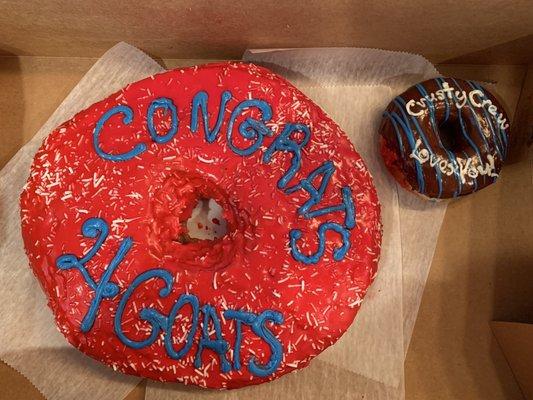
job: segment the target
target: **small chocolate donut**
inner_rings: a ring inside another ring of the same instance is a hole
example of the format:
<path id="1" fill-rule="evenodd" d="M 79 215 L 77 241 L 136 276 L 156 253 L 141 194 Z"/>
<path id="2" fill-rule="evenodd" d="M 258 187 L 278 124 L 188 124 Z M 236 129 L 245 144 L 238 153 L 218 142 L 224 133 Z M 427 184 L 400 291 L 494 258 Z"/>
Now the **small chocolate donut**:
<path id="1" fill-rule="evenodd" d="M 419 83 L 395 98 L 388 106 L 384 113 L 379 131 L 380 137 L 380 150 L 386 166 L 401 186 L 431 199 L 451 198 L 466 195 L 488 186 L 497 179 L 508 151 L 509 127 L 508 118 L 503 108 L 493 95 L 476 82 L 450 78 L 436 78 Z"/>

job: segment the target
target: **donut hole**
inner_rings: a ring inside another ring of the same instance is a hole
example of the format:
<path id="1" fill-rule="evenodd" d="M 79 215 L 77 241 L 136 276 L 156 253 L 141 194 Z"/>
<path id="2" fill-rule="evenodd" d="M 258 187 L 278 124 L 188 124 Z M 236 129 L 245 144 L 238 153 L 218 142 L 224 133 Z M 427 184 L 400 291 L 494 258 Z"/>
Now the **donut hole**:
<path id="1" fill-rule="evenodd" d="M 185 244 L 195 240 L 215 240 L 223 237 L 227 232 L 227 223 L 223 216 L 223 209 L 214 199 L 200 198 L 192 212 L 191 216 L 186 222 L 188 234 L 183 237 L 177 238 L 178 242 Z"/>
<path id="2" fill-rule="evenodd" d="M 450 118 L 446 121 L 440 124 L 438 128 L 439 132 L 438 133 L 441 141 L 443 145 L 448 151 L 453 152 L 457 152 L 462 151 L 463 145 L 459 133 L 462 129 L 458 120 L 454 120 Z"/>
<path id="3" fill-rule="evenodd" d="M 147 239 L 151 254 L 164 261 L 166 266 L 172 266 L 177 269 L 204 270 L 215 270 L 224 268 L 235 259 L 236 241 L 241 242 L 242 238 L 238 231 L 240 224 L 234 206 L 230 203 L 226 192 L 206 176 L 193 171 L 176 170 L 166 173 L 165 177 L 152 188 L 150 209 L 151 219 L 149 227 L 149 235 Z"/>

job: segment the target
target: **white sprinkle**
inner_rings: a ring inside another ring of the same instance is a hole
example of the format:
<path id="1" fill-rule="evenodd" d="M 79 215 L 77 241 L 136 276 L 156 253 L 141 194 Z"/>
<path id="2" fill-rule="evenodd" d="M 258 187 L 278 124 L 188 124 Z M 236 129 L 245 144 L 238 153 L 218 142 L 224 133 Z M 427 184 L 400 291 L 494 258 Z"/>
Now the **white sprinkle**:
<path id="1" fill-rule="evenodd" d="M 198 155 L 197 157 L 199 161 L 203 162 L 204 163 L 211 164 L 215 162 L 215 160 L 212 160 L 201 157 L 203 156 Z"/>

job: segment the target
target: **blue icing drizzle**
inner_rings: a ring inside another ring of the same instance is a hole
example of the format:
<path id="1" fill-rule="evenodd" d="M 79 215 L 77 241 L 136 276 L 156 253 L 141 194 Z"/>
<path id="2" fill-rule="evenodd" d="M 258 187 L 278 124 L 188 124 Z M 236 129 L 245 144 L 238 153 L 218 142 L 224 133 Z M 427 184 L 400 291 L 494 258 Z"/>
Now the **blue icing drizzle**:
<path id="1" fill-rule="evenodd" d="M 428 150 L 429 150 L 430 154 L 435 154 L 417 120 L 414 116 L 410 118 L 413 122 L 420 137 Z M 402 114 L 405 120 L 408 121 L 409 117 L 405 114 L 404 109 L 406 105 L 405 102 L 401 96 L 398 96 L 394 101 Z M 439 192 L 438 196 L 440 199 L 442 192 L 442 182 L 441 171 L 435 164 L 434 169 L 436 173 L 436 180 L 439 188 Z"/>
<path id="2" fill-rule="evenodd" d="M 423 86 L 419 84 L 416 84 L 416 87 L 422 97 L 426 99 L 426 102 L 428 106 L 430 117 L 430 122 L 434 131 L 437 131 L 436 120 L 435 110 L 435 106 L 429 95 Z M 439 136 L 439 140 L 440 142 L 440 138 Z M 442 141 L 441 144 L 442 146 Z"/>
<path id="3" fill-rule="evenodd" d="M 289 194 L 302 189 L 309 193 L 310 197 L 303 205 L 298 208 L 298 214 L 303 216 L 307 219 L 309 219 L 337 211 L 343 211 L 345 214 L 345 225 L 348 229 L 352 229 L 355 225 L 355 208 L 352 197 L 351 189 L 346 186 L 341 189 L 343 200 L 341 204 L 334 206 L 325 207 L 314 211 L 310 211 L 312 207 L 318 204 L 322 201 L 325 191 L 335 170 L 335 166 L 331 161 L 327 161 L 310 173 L 307 178 L 302 179 L 298 184 L 286 189 L 285 192 Z M 322 176 L 318 190 L 312 183 L 318 176 Z"/>
<path id="4" fill-rule="evenodd" d="M 325 222 L 320 225 L 318 229 L 318 249 L 313 255 L 306 255 L 301 253 L 297 246 L 297 242 L 303 235 L 301 230 L 297 229 L 292 229 L 289 233 L 291 252 L 292 256 L 298 261 L 308 264 L 316 264 L 325 253 L 326 234 L 329 229 L 340 234 L 343 242 L 342 246 L 333 250 L 333 257 L 335 261 L 339 261 L 343 259 L 350 247 L 350 231 L 338 223 L 332 222 Z"/>
<path id="5" fill-rule="evenodd" d="M 470 120 L 473 122 L 477 129 L 478 135 L 482 140 L 486 150 L 490 149 L 490 147 L 484 134 L 481 126 L 476 116 L 476 114 L 473 109 L 473 105 L 471 104 L 470 100 L 467 95 L 467 101 L 468 107 L 470 111 Z M 451 78 L 457 86 L 458 89 L 462 91 L 464 90 L 455 79 Z M 497 150 L 501 157 L 499 150 L 496 145 L 496 150 Z M 479 160 L 481 163 L 482 159 L 479 153 L 480 158 Z"/>
<path id="6" fill-rule="evenodd" d="M 459 110 L 458 115 L 462 133 L 465 138 L 477 155 L 479 159 L 481 159 L 480 152 L 480 151 L 476 145 L 470 137 L 467 132 L 466 126 L 463 120 L 461 110 Z"/>
<path id="7" fill-rule="evenodd" d="M 438 138 L 442 148 L 444 149 L 449 156 L 452 162 L 453 169 L 453 173 L 455 177 L 458 184 L 458 189 L 454 190 L 453 197 L 457 197 L 462 190 L 462 184 L 460 175 L 458 171 L 459 166 L 456 158 L 453 152 L 449 151 L 442 143 L 439 135 Z M 443 122 L 448 121 L 450 114 L 450 105 L 448 101 L 448 97 L 444 94 L 444 100 L 446 113 L 445 118 Z M 440 90 L 444 89 L 442 85 L 443 79 L 441 78 L 436 78 L 435 80 Z"/>
<path id="8" fill-rule="evenodd" d="M 411 148 L 413 150 L 417 147 L 408 121 L 404 121 L 395 111 L 391 113 L 387 113 L 392 122 L 395 127 L 396 123 L 400 124 L 405 134 Z M 420 162 L 416 159 L 414 159 L 414 163 L 417 174 L 417 179 L 418 187 L 419 191 L 423 194 L 425 193 L 425 187 L 424 174 Z M 398 108 L 398 105 L 395 106 Z"/>
<path id="9" fill-rule="evenodd" d="M 161 144 L 165 143 L 169 141 L 173 138 L 176 133 L 178 129 L 179 121 L 177 114 L 177 110 L 174 104 L 171 99 L 162 97 L 157 99 L 153 100 L 148 109 L 147 116 L 147 122 L 148 128 L 150 135 L 154 141 Z M 155 128 L 153 119 L 155 112 L 160 108 L 164 109 L 166 113 L 169 109 L 171 113 L 171 125 L 169 130 L 164 136 L 159 136 Z"/>
<path id="10" fill-rule="evenodd" d="M 405 153 L 404 148 L 403 141 L 401 137 L 401 134 L 397 126 L 397 124 L 394 120 L 391 115 L 388 111 L 383 112 L 383 116 L 388 118 L 391 122 L 394 129 L 401 153 Z"/>
<path id="11" fill-rule="evenodd" d="M 492 123 L 492 119 L 490 115 L 485 108 L 486 107 L 481 107 L 490 130 L 494 139 L 495 148 L 501 158 L 503 158 L 503 154 L 505 150 L 500 135 L 500 129 L 499 124 L 496 123 L 497 132 Z M 470 81 L 466 81 L 472 89 L 481 91 L 486 98 L 486 94 L 482 88 Z M 481 127 L 476 117 L 477 126 L 481 136 L 485 137 Z M 472 110 L 473 106 L 469 99 L 469 106 Z M 488 146 L 486 139 L 484 143 Z"/>
<path id="12" fill-rule="evenodd" d="M 480 161 L 481 161 L 481 157 L 479 149 L 473 141 L 468 134 L 462 115 L 462 108 L 461 108 L 459 109 L 458 110 L 458 116 L 461 128 L 462 133 L 465 138 L 477 155 Z M 457 87 L 460 88 L 458 84 L 455 79 L 451 78 Z M 458 100 L 457 99 L 454 92 L 453 96 L 454 100 Z M 466 156 L 468 160 L 468 158 L 470 157 Z M 465 155 L 467 154 L 463 152 Z"/>
<path id="13" fill-rule="evenodd" d="M 436 124 L 436 117 L 435 106 L 431 100 L 429 95 L 423 86 L 417 83 L 416 87 L 421 95 L 426 99 L 426 102 L 428 106 L 430 117 L 430 122 L 434 131 L 438 133 L 438 128 Z M 440 136 L 437 135 L 440 145 L 443 150 L 446 150 L 441 141 Z"/>
<path id="14" fill-rule="evenodd" d="M 198 114 L 201 110 L 205 134 L 205 138 L 208 143 L 213 143 L 217 138 L 221 128 L 223 121 L 225 110 L 228 102 L 232 97 L 231 91 L 224 91 L 221 96 L 218 115 L 214 126 L 211 130 L 209 127 L 209 116 L 207 108 L 208 99 L 209 97 L 207 92 L 203 91 L 199 91 L 194 97 L 192 102 L 191 119 L 191 132 L 197 132 L 199 122 L 198 118 Z"/>
<path id="15" fill-rule="evenodd" d="M 476 126 L 479 135 L 482 139 L 485 145 L 485 149 L 490 149 L 490 147 L 486 138 L 483 132 L 483 130 L 476 115 L 472 112 L 471 114 L 470 112 L 470 118 L 474 123 Z M 501 159 L 502 156 L 495 139 L 495 149 L 498 153 Z"/>
<path id="16" fill-rule="evenodd" d="M 231 366 L 226 357 L 226 353 L 229 347 L 227 341 L 223 339 L 221 331 L 220 322 L 213 307 L 207 304 L 202 307 L 202 312 L 204 313 L 204 317 L 202 329 L 202 336 L 199 341 L 198 348 L 195 358 L 194 363 L 195 368 L 201 368 L 202 364 L 201 356 L 204 349 L 205 348 L 211 349 L 219 355 L 221 366 L 221 370 L 224 374 L 231 370 Z M 211 340 L 209 332 L 209 321 L 212 321 L 215 332 L 216 340 Z"/>
<path id="17" fill-rule="evenodd" d="M 279 151 L 292 153 L 291 165 L 284 175 L 279 179 L 277 185 L 279 189 L 284 189 L 288 183 L 295 175 L 301 166 L 301 152 L 310 140 L 311 134 L 309 127 L 303 124 L 299 124 L 287 123 L 281 133 L 279 134 L 265 151 L 263 155 L 263 162 L 270 163 L 274 152 Z M 296 142 L 290 137 L 293 132 L 304 132 L 304 137 L 300 143 Z"/>
<path id="18" fill-rule="evenodd" d="M 506 129 L 501 129 L 500 126 L 496 120 L 496 125 L 498 129 L 498 136 L 500 139 L 501 144 L 502 142 L 502 152 L 505 156 L 507 153 L 507 138 Z M 477 89 L 483 92 L 483 93 L 486 97 L 486 94 L 484 90 L 480 85 L 475 82 L 470 82 L 469 80 L 469 83 L 475 87 Z M 491 128 L 492 126 L 492 120 L 489 116 L 488 119 L 491 124 Z M 486 112 L 485 108 L 484 111 Z"/>
<path id="19" fill-rule="evenodd" d="M 443 122 L 447 122 L 449 118 L 450 114 L 450 105 L 448 101 L 448 97 L 445 95 L 444 94 L 445 112 L 445 117 L 443 121 Z M 444 89 L 442 85 L 443 79 L 441 78 L 436 78 L 435 80 L 440 90 L 442 90 Z"/>
<path id="20" fill-rule="evenodd" d="M 101 149 L 99 139 L 101 131 L 105 123 L 113 116 L 117 114 L 123 114 L 123 124 L 130 124 L 133 119 L 133 110 L 128 106 L 122 105 L 118 105 L 107 111 L 98 121 L 93 132 L 93 145 L 96 152 L 101 158 L 111 161 L 126 161 L 131 159 L 140 154 L 146 150 L 146 145 L 143 143 L 136 144 L 133 149 L 125 153 L 119 154 L 113 154 L 107 153 Z"/>
<path id="21" fill-rule="evenodd" d="M 156 278 L 162 279 L 166 285 L 160 290 L 159 294 L 162 298 L 169 295 L 172 289 L 173 279 L 172 275 L 167 271 L 163 269 L 152 269 L 142 273 L 135 278 L 121 298 L 114 320 L 114 327 L 117 337 L 126 345 L 135 349 L 139 349 L 152 345 L 157 338 L 161 330 L 167 326 L 166 318 L 157 311 L 151 308 L 143 308 L 139 314 L 141 319 L 149 323 L 152 327 L 149 337 L 141 341 L 134 341 L 125 336 L 121 327 L 122 316 L 127 303 L 129 299 L 137 287 L 143 283 L 151 279 Z"/>
<path id="22" fill-rule="evenodd" d="M 82 234 L 87 237 L 94 238 L 98 235 L 98 238 L 91 250 L 81 260 L 71 254 L 65 254 L 58 257 L 56 261 L 56 265 L 59 269 L 68 270 L 73 268 L 78 269 L 89 286 L 95 291 L 95 295 L 90 304 L 89 309 L 83 319 L 81 325 L 81 331 L 85 333 L 89 331 L 92 327 L 100 304 L 102 299 L 115 297 L 118 293 L 119 289 L 117 285 L 110 281 L 111 276 L 132 246 L 132 239 L 128 237 L 122 241 L 116 254 L 102 275 L 99 282 L 94 281 L 90 276 L 85 266 L 92 258 L 101 247 L 108 234 L 108 227 L 106 222 L 99 218 L 91 218 L 84 222 L 82 229 Z"/>
<path id="23" fill-rule="evenodd" d="M 457 197 L 461 189 L 461 178 L 457 169 L 458 167 L 458 163 L 454 154 L 445 147 L 442 142 L 440 135 L 437 134 L 436 136 L 439 142 L 441 149 L 446 152 L 449 158 L 452 162 L 454 176 L 459 186 L 459 190 L 455 190 L 453 196 Z M 430 115 L 430 121 L 432 125 L 434 132 L 440 132 L 436 124 L 436 113 L 435 106 L 432 101 L 427 101 L 428 106 Z M 417 84 L 416 86 L 422 96 L 429 99 L 429 95 L 425 89 L 423 85 Z M 449 118 L 449 107 L 448 103 L 447 96 L 444 96 L 446 107 L 446 116 L 444 121 L 447 121 Z M 443 89 L 437 77 L 436 81 L 440 89 Z M 443 189 L 440 187 L 439 198 Z"/>
<path id="24" fill-rule="evenodd" d="M 264 136 L 272 136 L 273 132 L 264 124 L 272 118 L 272 110 L 269 104 L 263 100 L 252 99 L 243 101 L 235 108 L 231 114 L 228 124 L 227 137 L 228 145 L 233 152 L 242 156 L 248 156 L 255 152 L 262 144 Z M 248 140 L 255 140 L 255 142 L 245 149 L 240 149 L 234 145 L 232 139 L 234 122 L 241 113 L 246 109 L 251 107 L 256 107 L 261 111 L 262 115 L 261 120 L 258 120 L 248 117 L 240 124 L 238 130 L 241 136 Z"/>

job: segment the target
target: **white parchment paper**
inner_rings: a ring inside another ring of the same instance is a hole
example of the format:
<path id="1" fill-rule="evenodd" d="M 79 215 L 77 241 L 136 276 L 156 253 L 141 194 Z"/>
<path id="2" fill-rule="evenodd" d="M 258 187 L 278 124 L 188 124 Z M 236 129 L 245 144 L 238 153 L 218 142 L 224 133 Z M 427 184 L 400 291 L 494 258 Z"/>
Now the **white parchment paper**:
<path id="1" fill-rule="evenodd" d="M 420 57 L 407 54 L 361 49 L 311 49 L 273 52 L 247 53 L 245 57 L 262 63 L 287 77 L 329 113 L 348 134 L 373 174 L 383 208 L 384 236 L 382 256 L 378 278 L 370 290 L 355 323 L 340 341 L 313 361 L 308 368 L 268 384 L 229 392 L 208 391 L 177 385 L 148 382 L 146 398 L 150 400 L 214 397 L 222 399 L 259 398 L 293 399 L 328 398 L 402 399 L 403 395 L 403 355 L 411 334 L 445 206 L 422 201 L 410 194 L 399 191 L 379 162 L 375 134 L 383 108 L 394 96 L 413 83 L 437 75 L 433 66 Z M 30 271 L 20 237 L 18 209 L 18 196 L 26 179 L 33 155 L 44 137 L 56 126 L 80 110 L 131 82 L 161 71 L 161 67 L 142 52 L 120 43 L 104 55 L 92 68 L 32 140 L 8 164 L 0 173 L 0 280 L 3 289 L 0 293 L 0 310 L 3 323 L 0 327 L 0 357 L 22 373 L 49 399 L 122 399 L 139 380 L 115 373 L 70 347 L 55 327 L 51 313 L 44 304 L 44 296 Z M 433 222 L 427 226 L 419 223 L 428 217 Z"/>

